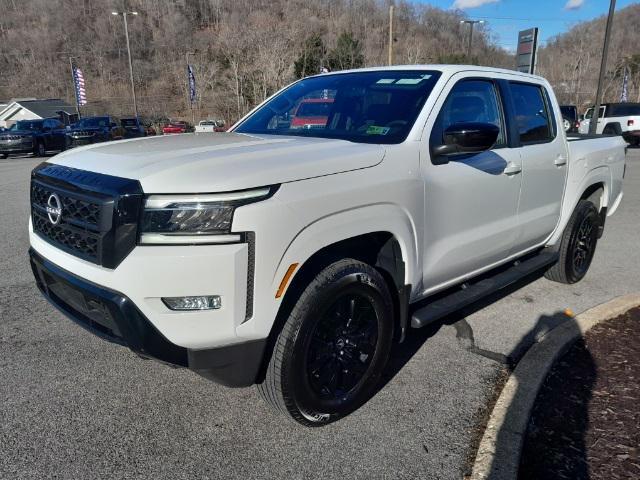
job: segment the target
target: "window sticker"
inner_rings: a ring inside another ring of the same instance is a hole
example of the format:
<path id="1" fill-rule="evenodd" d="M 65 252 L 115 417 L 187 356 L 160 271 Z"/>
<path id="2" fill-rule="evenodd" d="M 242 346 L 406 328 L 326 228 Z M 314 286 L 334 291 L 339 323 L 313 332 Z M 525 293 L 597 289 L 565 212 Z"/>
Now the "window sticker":
<path id="1" fill-rule="evenodd" d="M 366 134 L 371 135 L 385 135 L 389 132 L 390 128 L 388 127 L 384 127 L 372 125 L 369 125 L 366 131 Z"/>
<path id="2" fill-rule="evenodd" d="M 376 84 L 391 84 L 395 82 L 397 80 L 395 79 L 390 79 L 384 78 L 377 81 Z"/>
<path id="3" fill-rule="evenodd" d="M 395 83 L 398 85 L 414 85 L 418 84 L 424 80 L 423 78 L 402 78 L 404 79 L 400 79 Z"/>

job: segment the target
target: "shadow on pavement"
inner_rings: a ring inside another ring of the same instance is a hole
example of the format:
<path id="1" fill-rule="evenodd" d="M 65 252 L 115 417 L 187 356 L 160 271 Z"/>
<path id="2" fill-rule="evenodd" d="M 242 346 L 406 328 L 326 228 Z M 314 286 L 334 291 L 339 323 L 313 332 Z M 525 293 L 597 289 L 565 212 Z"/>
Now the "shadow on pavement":
<path id="1" fill-rule="evenodd" d="M 563 312 L 540 316 L 533 327 L 507 355 L 482 349 L 476 345 L 473 330 L 466 317 L 500 300 L 542 277 L 544 270 L 528 276 L 513 284 L 447 317 L 441 321 L 417 330 L 410 329 L 404 343 L 396 344 L 384 374 L 374 395 L 396 376 L 421 348 L 425 342 L 438 333 L 444 325 L 454 326 L 460 347 L 470 352 L 490 359 L 505 366 L 513 373 L 516 365 L 529 348 L 551 330 L 563 324 L 577 335 L 581 332 L 574 319 Z M 595 379 L 595 364 L 588 358 L 584 358 L 584 369 L 592 375 L 586 375 L 581 392 L 587 397 L 581 408 L 571 412 L 571 418 L 580 437 L 573 445 L 581 451 L 573 453 L 576 460 L 564 477 L 561 471 L 556 472 L 555 478 L 589 479 L 588 467 L 585 461 L 586 451 L 584 436 L 588 423 L 588 402 Z M 518 463 L 503 462 L 506 452 L 513 452 L 514 442 L 519 450 L 524 440 L 523 435 L 504 428 L 497 434 L 496 456 L 488 478 L 495 480 L 518 479 Z M 507 420 L 503 425 L 508 425 L 517 417 L 525 402 L 532 397 L 527 394 L 529 388 L 528 379 L 519 379 L 517 392 L 507 414 Z M 529 472 L 522 472 L 521 480 L 541 479 L 537 470 Z M 505 329 L 509 324 L 509 319 L 505 318 Z M 545 458 L 544 451 L 538 453 Z M 560 418 L 556 421 L 562 422 L 564 418 Z"/>
<path id="2" fill-rule="evenodd" d="M 541 425 L 530 424 L 530 414 L 537 392 L 548 376 L 539 370 L 512 372 L 516 381 L 516 390 L 512 397 L 503 424 L 496 437 L 494 460 L 487 478 L 494 480 L 536 480 L 545 478 L 568 479 L 590 479 L 586 455 L 585 435 L 588 424 L 588 408 L 596 378 L 596 366 L 589 352 L 585 351 L 580 360 L 582 374 L 578 390 L 556 394 L 555 403 L 558 408 L 552 408 L 548 417 L 541 418 Z M 523 337 L 514 351 L 526 351 L 534 342 L 539 341 L 539 334 L 550 330 L 561 324 L 569 336 L 581 337 L 581 331 L 574 318 L 568 316 L 562 311 L 550 316 L 544 315 L 540 316 L 534 328 Z M 529 461 L 520 468 L 519 459 L 528 428 L 533 440 L 536 436 L 545 438 L 561 436 L 551 445 L 534 441 L 530 446 Z M 571 408 L 566 408 L 568 404 L 562 395 L 579 396 L 579 400 L 571 403 Z M 571 439 L 562 436 L 567 422 L 571 423 Z M 573 342 L 558 353 L 556 363 L 571 346 Z"/>

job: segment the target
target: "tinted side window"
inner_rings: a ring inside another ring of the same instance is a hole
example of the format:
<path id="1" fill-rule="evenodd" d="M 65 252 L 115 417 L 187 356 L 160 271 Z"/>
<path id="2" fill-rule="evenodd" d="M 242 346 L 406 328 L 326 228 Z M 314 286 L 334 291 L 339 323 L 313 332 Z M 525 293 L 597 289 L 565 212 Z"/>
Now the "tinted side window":
<path id="1" fill-rule="evenodd" d="M 549 114 L 542 90 L 539 86 L 535 85 L 519 83 L 511 83 L 511 90 L 515 108 L 516 122 L 518 129 L 521 143 L 526 143 L 543 142 L 551 140 L 553 136 Z"/>
<path id="2" fill-rule="evenodd" d="M 435 125 L 433 133 L 438 136 L 433 140 L 442 141 L 442 133 L 450 126 L 459 123 L 473 122 L 488 123 L 498 126 L 500 131 L 495 147 L 504 146 L 506 142 L 500 105 L 494 84 L 488 80 L 464 80 L 459 82 L 454 86 L 442 107 Z"/>
<path id="3" fill-rule="evenodd" d="M 626 116 L 633 116 L 640 115 L 640 104 L 625 104 L 621 105 L 611 105 L 607 112 L 607 117 Z"/>

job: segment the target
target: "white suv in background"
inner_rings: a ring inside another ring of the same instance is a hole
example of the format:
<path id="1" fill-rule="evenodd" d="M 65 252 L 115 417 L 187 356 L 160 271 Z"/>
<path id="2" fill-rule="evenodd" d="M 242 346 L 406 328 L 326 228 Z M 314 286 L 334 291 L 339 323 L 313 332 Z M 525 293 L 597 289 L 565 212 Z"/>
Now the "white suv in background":
<path id="1" fill-rule="evenodd" d="M 597 125 L 596 134 L 602 134 L 620 135 L 630 144 L 636 146 L 640 145 L 640 103 L 609 103 L 601 105 L 599 117 L 597 121 Z M 586 111 L 579 128 L 579 133 L 584 134 L 588 134 L 594 108 L 592 107 Z"/>

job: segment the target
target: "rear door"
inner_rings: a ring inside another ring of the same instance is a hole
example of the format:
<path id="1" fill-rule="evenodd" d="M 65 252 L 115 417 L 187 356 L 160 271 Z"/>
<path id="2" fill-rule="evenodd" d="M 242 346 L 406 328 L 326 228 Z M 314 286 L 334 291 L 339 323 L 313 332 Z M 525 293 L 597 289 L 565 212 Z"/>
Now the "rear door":
<path id="1" fill-rule="evenodd" d="M 509 146 L 501 90 L 496 80 L 490 76 L 478 76 L 478 71 L 454 75 L 444 88 L 434 107 L 433 113 L 426 126 L 430 134 L 429 141 L 423 141 L 421 159 L 422 174 L 425 184 L 425 221 L 423 267 L 423 283 L 426 292 L 444 284 L 448 284 L 506 258 L 512 249 L 518 234 L 517 209 L 521 183 L 520 153 Z M 500 127 L 500 134 L 494 148 L 481 153 L 452 155 L 445 164 L 434 164 L 429 147 L 443 144 L 443 131 L 450 125 L 467 122 L 491 123 Z"/>
<path id="2" fill-rule="evenodd" d="M 520 155 L 523 169 L 520 202 L 518 212 L 520 231 L 514 246 L 514 254 L 540 244 L 553 232 L 559 220 L 567 169 L 568 154 L 564 135 L 559 132 L 559 110 L 557 111 L 545 86 L 539 84 L 516 81 L 509 81 L 511 115 L 516 124 L 519 146 L 518 151 Z"/>

